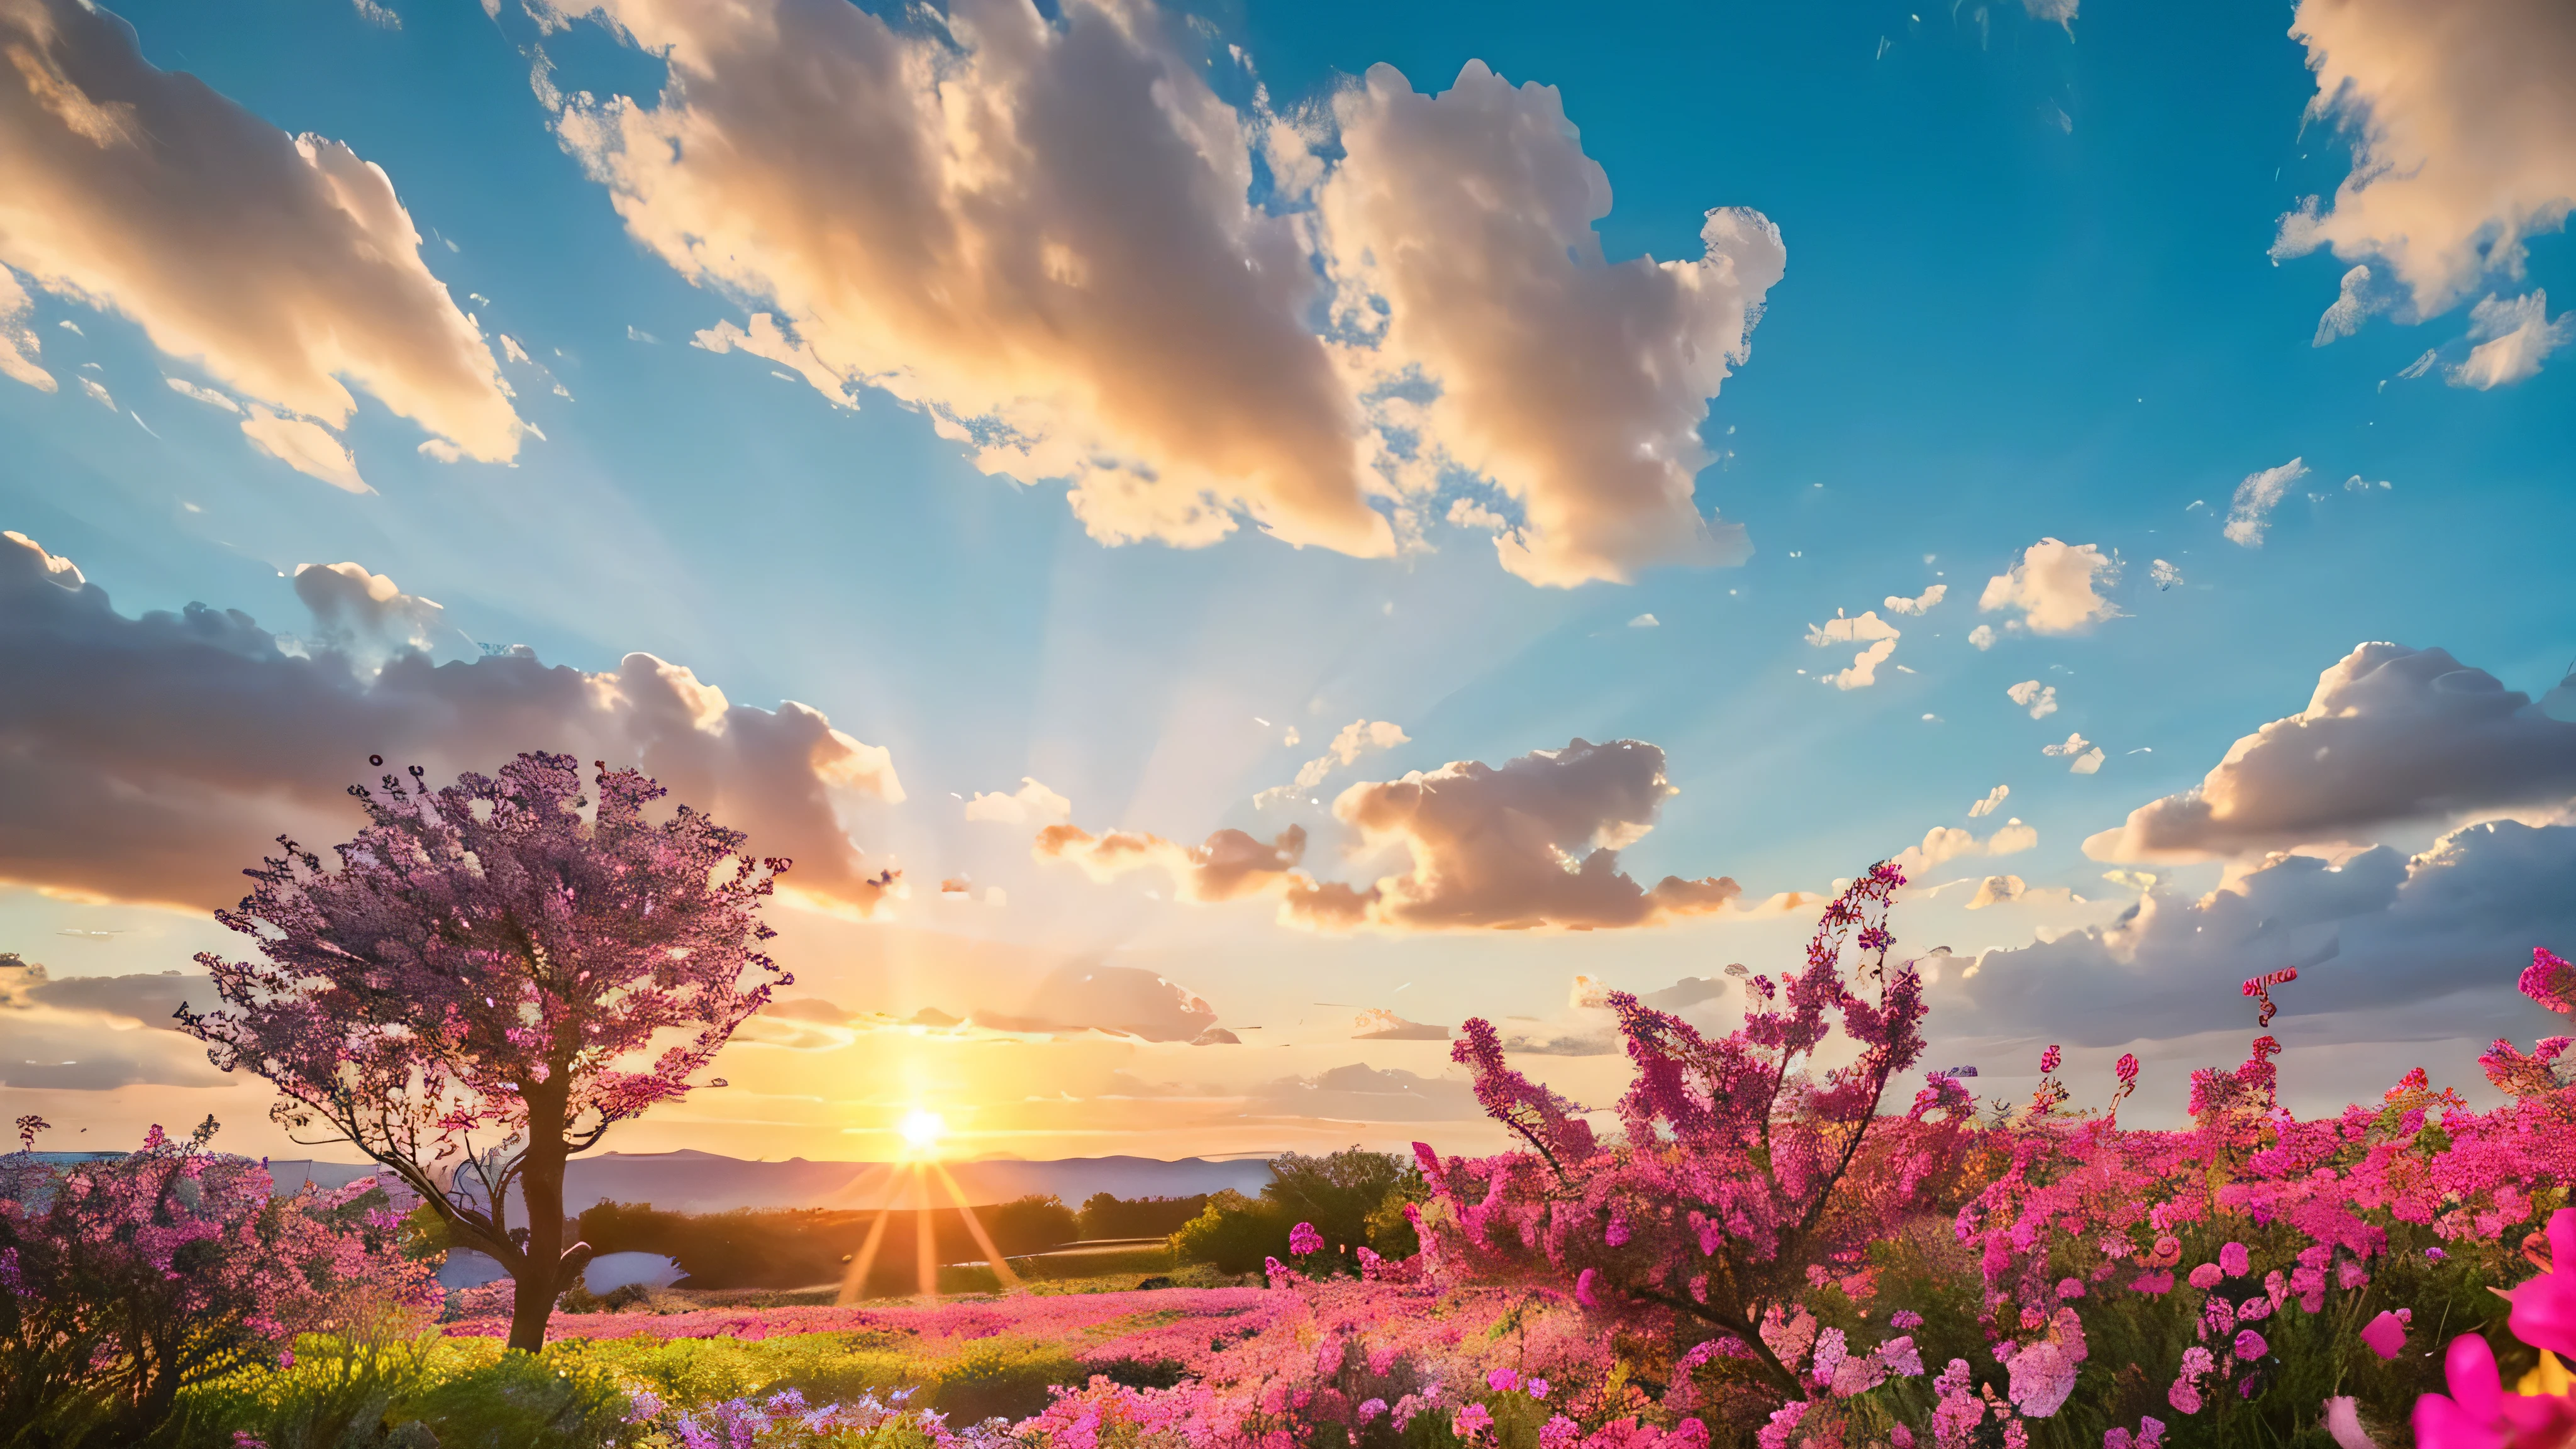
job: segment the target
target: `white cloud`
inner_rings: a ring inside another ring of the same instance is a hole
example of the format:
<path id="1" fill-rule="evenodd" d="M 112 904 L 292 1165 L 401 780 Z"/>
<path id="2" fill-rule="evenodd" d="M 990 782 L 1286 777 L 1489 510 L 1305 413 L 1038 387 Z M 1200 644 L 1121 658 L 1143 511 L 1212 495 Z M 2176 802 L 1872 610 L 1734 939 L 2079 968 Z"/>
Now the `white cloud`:
<path id="1" fill-rule="evenodd" d="M 1348 766 L 1369 752 L 1387 750 L 1410 741 L 1400 726 L 1388 721 L 1369 721 L 1363 718 L 1344 726 L 1326 747 L 1326 753 L 1302 764 L 1292 784 L 1262 790 L 1253 797 L 1257 809 L 1276 803 L 1295 800 L 1322 783 L 1336 765 Z"/>
<path id="2" fill-rule="evenodd" d="M 397 14 L 375 0 L 352 0 L 353 7 L 360 18 L 371 24 L 388 29 L 401 29 L 401 21 Z"/>
<path id="3" fill-rule="evenodd" d="M 2097 590 L 2116 583 L 2119 573 L 2118 561 L 2093 545 L 2069 545 L 2050 537 L 2031 546 L 2007 573 L 1991 577 L 1979 600 L 1980 611 L 2019 610 L 2023 617 L 2015 622 L 2041 634 L 2078 633 L 2096 622 L 2120 616 L 2117 607 Z"/>
<path id="4" fill-rule="evenodd" d="M 1647 563 L 1735 563 L 1748 551 L 1739 526 L 1710 524 L 1694 506 L 1692 477 L 1711 457 L 1697 431 L 1722 380 L 1748 356 L 1749 332 L 1786 261 L 1778 230 L 1756 213 L 1725 208 L 1707 213 L 1700 260 L 1607 262 L 1593 224 L 1610 209 L 1608 177 L 1582 150 L 1554 87 L 1512 84 L 1471 60 L 1441 95 L 1418 94 L 1392 66 L 1376 65 L 1332 106 L 1345 159 L 1317 188 L 1341 320 L 1370 343 L 1353 361 L 1375 383 L 1417 372 L 1441 389 L 1418 415 L 1436 452 L 1490 480 L 1522 505 L 1523 527 L 1496 540 L 1503 566 L 1537 584 L 1571 585 L 1593 579 L 1626 580 Z M 1289 133 L 1272 131 L 1273 150 L 1285 152 Z"/>
<path id="5" fill-rule="evenodd" d="M 1145 1 L 1072 0 L 1053 21 L 1008 0 L 969 0 L 900 22 L 809 0 L 575 0 L 670 69 L 658 101 L 569 99 L 540 79 L 564 144 L 603 185 L 634 237 L 691 280 L 745 302 L 750 328 L 719 323 L 700 342 L 778 360 L 840 405 L 873 386 L 921 410 L 987 472 L 1069 481 L 1071 507 L 1099 541 L 1207 545 L 1248 520 L 1290 542 L 1374 557 L 1415 545 L 1443 480 L 1470 473 L 1515 501 L 1520 518 L 1459 499 L 1449 521 L 1494 531 L 1503 564 L 1538 584 L 1626 578 L 1654 562 L 1730 563 L 1745 553 L 1740 529 L 1704 520 L 1692 498 L 1707 400 L 1736 364 L 1784 256 L 1776 231 L 1752 213 L 1712 212 L 1699 261 L 1608 263 L 1594 230 L 1610 193 L 1549 88 L 1509 85 L 1473 63 L 1443 95 L 1420 95 L 1382 66 L 1295 124 L 1225 103 L 1203 79 L 1197 38 Z M 1259 145 L 1280 204 L 1252 205 Z"/>
<path id="6" fill-rule="evenodd" d="M 2576 795 L 2576 725 L 2551 719 L 2484 671 L 2462 667 L 2447 651 L 2368 642 L 2322 673 L 2308 709 L 2241 738 L 2196 788 L 2133 810 L 2125 826 L 2087 839 L 2086 853 L 2103 861 L 2195 860 L 2224 855 L 2252 855 L 2309 844 L 2366 840 L 2383 827 L 2411 822 L 2445 823 L 2520 810 L 2557 811 Z"/>
<path id="7" fill-rule="evenodd" d="M 1966 910 L 1977 910 L 2018 900 L 2027 893 L 2027 885 L 2021 877 L 2007 874 L 1984 877 L 1977 890 L 1965 904 Z"/>
<path id="8" fill-rule="evenodd" d="M 2058 707 L 2054 687 L 2045 685 L 2033 678 L 2009 686 L 2006 691 L 2007 697 L 2017 706 L 2025 708 L 2034 721 L 2055 712 Z"/>
<path id="9" fill-rule="evenodd" d="M 1969 830 L 1941 825 L 1928 830 L 1920 844 L 1909 846 L 1890 858 L 1910 882 L 1919 884 L 1933 870 L 1951 860 L 1975 856 L 2004 856 L 2033 849 L 2039 839 L 2035 828 L 2014 817 L 1996 829 L 1988 839 L 1980 842 Z"/>
<path id="10" fill-rule="evenodd" d="M 2092 747 L 2091 742 L 2086 740 L 2078 733 L 2071 732 L 2064 742 L 2042 746 L 2042 754 L 2051 757 L 2063 757 L 2078 756 Z"/>
<path id="11" fill-rule="evenodd" d="M 2284 1038 L 2300 1019 L 2375 1008 L 2404 1012 L 2414 1033 L 2487 1038 L 2524 1026 L 2545 1030 L 2550 1015 L 2517 999 L 2513 983 L 2534 942 L 2576 940 L 2576 826 L 2533 827 L 2502 821 L 2460 829 L 2411 859 L 2383 846 L 2333 864 L 2313 856 L 2287 855 L 2266 860 L 2196 900 L 2154 889 L 2110 925 L 2086 927 L 2021 948 L 1984 952 L 1971 974 L 1946 974 L 1933 994 L 1936 1019 L 1975 1019 L 1982 1031 L 2105 1046 L 2206 1030 L 2251 1028 L 2240 981 L 2288 965 L 2300 969 L 2299 982 L 2276 993 Z"/>
<path id="12" fill-rule="evenodd" d="M 1016 826 L 1032 823 L 1057 824 L 1069 818 L 1071 807 L 1069 799 L 1031 777 L 1022 777 L 1020 788 L 1012 793 L 979 793 L 963 805 L 964 818 L 971 821 L 984 821 Z"/>
<path id="13" fill-rule="evenodd" d="M 1837 616 L 1821 625 L 1810 625 L 1805 636 L 1806 642 L 1817 647 L 1877 640 L 1894 640 L 1901 637 L 1900 631 L 1870 610 L 1859 617 L 1844 617 L 1839 610 Z"/>
<path id="14" fill-rule="evenodd" d="M 41 343 L 30 322 L 33 304 L 10 269 L 0 266 L 0 374 L 44 392 L 56 392 L 58 385 L 52 374 L 40 365 Z"/>
<path id="15" fill-rule="evenodd" d="M 172 391 L 195 400 L 237 414 L 242 412 L 240 405 L 224 393 L 175 377 L 165 377 L 165 382 Z"/>
<path id="16" fill-rule="evenodd" d="M 330 430 L 304 418 L 284 417 L 254 403 L 240 427 L 256 448 L 299 471 L 350 493 L 367 494 L 375 492 L 358 473 L 352 454 Z"/>
<path id="17" fill-rule="evenodd" d="M 1644 926 L 1693 915 L 1746 912 L 1733 879 L 1666 877 L 1648 889 L 1619 869 L 1619 852 L 1651 831 L 1663 800 L 1675 792 L 1665 779 L 1663 750 L 1635 740 L 1595 745 L 1578 738 L 1562 750 L 1536 750 L 1496 768 L 1468 760 L 1393 781 L 1353 783 L 1334 800 L 1334 815 L 1360 837 L 1352 858 L 1364 859 L 1401 847 L 1410 867 L 1361 887 L 1316 879 L 1298 867 L 1308 840 L 1302 828 L 1292 826 L 1267 846 L 1236 830 L 1221 830 L 1197 848 L 1130 831 L 1099 836 L 1065 825 L 1041 833 L 1034 847 L 1039 860 L 1067 860 L 1102 882 L 1148 866 L 1172 876 L 1184 901 L 1211 902 L 1275 893 L 1282 921 L 1323 929 L 1367 928 L 1388 931 L 1552 927 L 1580 929 Z M 1791 892 L 1751 909 L 1785 912 L 1811 900 Z"/>
<path id="18" fill-rule="evenodd" d="M 1990 650 L 1997 636 L 1991 626 L 1980 624 L 1969 632 L 1968 641 L 1980 651 Z"/>
<path id="19" fill-rule="evenodd" d="M 30 540 L 0 537 L 0 675 L 20 684 L 0 694 L 0 797 L 12 802 L 0 831 L 0 880 L 68 892 L 202 909 L 239 898 L 241 875 L 282 831 L 316 845 L 348 837 L 363 821 L 343 791 L 374 752 L 443 780 L 467 769 L 489 772 L 523 749 L 549 749 L 646 769 L 682 800 L 747 833 L 751 849 L 795 859 L 782 892 L 864 912 L 888 890 L 892 876 L 861 856 L 840 821 L 841 800 L 903 798 L 889 755 L 834 729 L 821 713 L 788 701 L 773 712 L 735 704 L 684 668 L 638 652 L 602 674 L 542 666 L 531 654 L 439 665 L 412 651 L 369 670 L 331 644 L 340 632 L 317 625 L 318 649 L 297 656 L 243 612 L 192 605 L 186 614 L 117 615 L 103 591 Z M 338 569 L 301 574 L 298 594 L 337 600 L 341 630 L 399 622 L 410 611 L 398 589 L 383 600 Z"/>
<path id="20" fill-rule="evenodd" d="M 2066 28 L 2071 36 L 2071 22 L 2076 16 L 2080 0 L 2021 0 L 2027 15 L 2036 20 L 2055 22 Z"/>
<path id="21" fill-rule="evenodd" d="M 2247 548 L 2260 548 L 2264 540 L 2270 514 L 2293 483 L 2307 476 L 2309 471 L 2301 458 L 2294 458 L 2287 463 L 2249 475 L 2234 490 L 2229 517 L 2222 532 L 2227 539 Z"/>
<path id="22" fill-rule="evenodd" d="M 385 173 L 336 141 L 286 135 L 183 72 L 158 70 L 139 56 L 126 23 L 77 0 L 20 0 L 0 13 L 0 44 L 14 64 L 0 75 L 0 148 L 10 156 L 8 185 L 0 188 L 0 259 L 48 291 L 131 317 L 164 354 L 189 360 L 233 390 L 284 412 L 343 425 L 357 405 L 343 378 L 477 458 L 500 461 L 516 453 L 520 429 L 485 343 L 418 256 L 420 239 Z"/>
<path id="23" fill-rule="evenodd" d="M 1917 597 L 1891 596 L 1884 598 L 1883 605 L 1891 614 L 1922 615 L 1942 602 L 1947 592 L 1947 584 L 1934 584 Z"/>
<path id="24" fill-rule="evenodd" d="M 352 561 L 331 565 L 300 564 L 294 574 L 294 590 L 316 620 L 316 643 L 371 665 L 377 665 L 404 649 L 430 651 L 443 621 L 443 607 L 434 601 L 404 593 L 389 576 L 373 574 Z"/>
<path id="25" fill-rule="evenodd" d="M 1972 804 L 1967 813 L 1973 819 L 1991 814 L 2010 794 L 2009 785 L 1999 784 L 1982 799 Z"/>
<path id="26" fill-rule="evenodd" d="M 2169 561 L 2159 558 L 2152 561 L 2150 579 L 2160 591 L 2164 591 L 2184 581 L 2181 570 Z"/>
<path id="27" fill-rule="evenodd" d="M 2104 752 L 2099 746 L 2088 750 L 2073 759 L 2069 767 L 2071 773 L 2088 775 L 2098 772 L 2106 757 Z"/>
<path id="28" fill-rule="evenodd" d="M 1855 655 L 1852 664 L 1845 669 L 1819 675 L 1821 681 L 1844 691 L 1874 686 L 1876 668 L 1891 656 L 1895 647 L 1895 639 L 1882 638 Z"/>
<path id="29" fill-rule="evenodd" d="M 78 379 L 86 395 L 111 411 L 117 411 L 118 407 L 108 389 L 97 380 L 86 376 L 82 376 Z"/>
<path id="30" fill-rule="evenodd" d="M 2563 313 L 2556 319 L 2547 318 L 2545 290 L 2538 289 L 2513 299 L 2487 298 L 2472 307 L 2469 337 L 2478 341 L 2465 360 L 2445 375 L 2452 385 L 2486 390 L 2519 382 L 2537 374 L 2547 356 L 2576 338 L 2576 314 Z"/>
<path id="31" fill-rule="evenodd" d="M 2308 115 L 2335 120 L 2354 140 L 2354 165 L 2326 210 L 2313 198 L 2283 219 L 2272 254 L 2288 258 L 2328 246 L 2342 260 L 2382 262 L 2405 294 L 2404 321 L 2444 313 L 2490 275 L 2520 276 L 2528 237 L 2561 228 L 2576 194 L 2576 66 L 2576 13 L 2560 0 L 2456 0 L 2433 6 L 2402 0 L 2301 0 L 2290 33 L 2305 44 L 2318 85 Z"/>
<path id="32" fill-rule="evenodd" d="M 1628 621 L 1628 628 L 1652 628 L 1659 627 L 1660 622 L 1653 613 L 1643 613 Z"/>
<path id="33" fill-rule="evenodd" d="M 2313 347 L 2322 347 L 2341 337 L 2353 335 L 2372 311 L 2379 310 L 2379 305 L 2367 294 L 2373 276 L 2367 265 L 2355 265 L 2343 276 L 2337 301 L 2322 314 L 2312 343 Z"/>

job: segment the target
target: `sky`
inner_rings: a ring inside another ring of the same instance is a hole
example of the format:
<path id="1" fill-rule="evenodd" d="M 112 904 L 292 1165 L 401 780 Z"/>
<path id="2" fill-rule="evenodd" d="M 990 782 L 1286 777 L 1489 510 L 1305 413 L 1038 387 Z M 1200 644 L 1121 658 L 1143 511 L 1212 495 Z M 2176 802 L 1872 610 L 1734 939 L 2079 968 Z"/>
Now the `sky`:
<path id="1" fill-rule="evenodd" d="M 1499 1142 L 1447 1054 L 1460 1022 L 1492 1018 L 1531 1073 L 1598 1107 L 1625 1082 L 1600 995 L 1630 989 L 1715 1031 L 1741 1016 L 1731 965 L 1791 967 L 1826 898 L 1878 859 L 1908 873 L 1892 926 L 1930 981 L 1932 1056 L 2009 1095 L 2062 1043 L 2079 1104 L 2106 1096 L 2121 1052 L 2147 1064 L 2127 1120 L 2178 1121 L 2189 1070 L 2240 1060 L 2254 1025 L 2241 980 L 2279 967 L 2285 1099 L 2305 1112 L 2372 1095 L 2418 1064 L 2481 1100 L 2484 1043 L 2549 1030 L 2513 984 L 2535 945 L 2576 952 L 2576 390 L 2576 252 L 2576 17 L 2555 0 L 1630 6 L 1606 17 L 1535 5 L 756 0 L 0 3 L 0 951 L 0 1086 L 72 1148 L 217 1114 L 234 1150 L 289 1152 L 260 1083 L 215 1073 L 166 1010 L 212 999 L 196 954 L 249 946 L 214 920 L 275 837 L 345 839 L 370 754 L 450 777 L 541 748 L 639 766 L 796 866 L 771 917 L 796 984 L 719 1061 L 728 1083 L 618 1129 L 608 1148 L 882 1158 L 908 1112 L 936 1110 L 961 1155 L 1192 1155 Z"/>

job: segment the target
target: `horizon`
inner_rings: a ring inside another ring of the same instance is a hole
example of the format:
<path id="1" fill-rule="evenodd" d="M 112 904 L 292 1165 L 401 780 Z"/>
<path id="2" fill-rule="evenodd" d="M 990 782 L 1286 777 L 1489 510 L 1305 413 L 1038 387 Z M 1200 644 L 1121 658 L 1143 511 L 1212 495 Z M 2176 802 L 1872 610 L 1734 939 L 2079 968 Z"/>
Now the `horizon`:
<path id="1" fill-rule="evenodd" d="M 1469 1019 L 1493 1022 L 1516 1068 L 1606 1115 L 1629 1075 L 1604 997 L 1623 990 L 1714 1034 L 1742 1021 L 1747 976 L 1793 969 L 1826 901 L 1879 860 L 1906 872 L 1890 923 L 1930 1000 L 1925 1067 L 1974 1067 L 1980 1097 L 2027 1095 L 2059 1047 L 2076 1108 L 2107 1102 L 2124 1053 L 2145 1063 L 2124 1123 L 2179 1124 L 2193 1069 L 2237 1062 L 2258 1030 L 2246 979 L 2294 968 L 2269 1025 L 2293 1111 L 2375 1100 L 2410 1067 L 2491 1106 L 2479 1052 L 2553 1020 L 2515 986 L 2535 946 L 2576 953 L 2576 479 L 2570 478 L 2575 129 L 2546 67 L 2482 74 L 2387 4 L 1708 7 L 1577 22 L 1550 8 L 959 0 L 947 10 L 750 0 L 729 30 L 693 3 L 256 6 L 30 0 L 1 10 L 0 166 L 0 1085 L 65 1148 L 220 1118 L 217 1151 L 332 1163 L 270 1120 L 267 1083 L 217 1072 L 169 1013 L 218 1003 L 198 956 L 251 949 L 216 919 L 281 833 L 318 852 L 362 827 L 348 787 L 415 764 L 437 785 L 539 749 L 638 768 L 790 868 L 764 911 L 784 986 L 682 1097 L 620 1126 L 577 1162 L 700 1151 L 741 1163 L 1251 1163 L 1279 1153 L 1505 1146 L 1450 1053 Z M 2495 4 L 2506 53 L 2576 56 L 2576 20 Z"/>

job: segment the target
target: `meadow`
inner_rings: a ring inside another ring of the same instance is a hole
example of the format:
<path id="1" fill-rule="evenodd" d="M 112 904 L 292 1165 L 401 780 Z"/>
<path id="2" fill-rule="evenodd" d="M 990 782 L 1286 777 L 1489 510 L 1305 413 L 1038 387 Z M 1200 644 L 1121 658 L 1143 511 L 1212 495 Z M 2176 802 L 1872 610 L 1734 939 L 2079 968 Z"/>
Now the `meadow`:
<path id="1" fill-rule="evenodd" d="M 1980 1101 L 1957 1072 L 1928 1071 L 1900 1110 L 1922 1042 L 1920 980 L 1888 955 L 1883 911 L 1899 880 L 1882 867 L 1830 908 L 1802 971 L 1748 978 L 1745 1023 L 1721 1037 L 1614 993 L 1636 1078 L 1611 1110 L 1591 1113 L 1517 1071 L 1485 1022 L 1467 1022 L 1454 1055 L 1520 1148 L 1484 1158 L 1353 1153 L 1279 1159 L 1260 1199 L 1219 1193 L 1125 1271 L 842 1306 L 772 1289 L 565 1295 L 535 1349 L 514 1349 L 511 1285 L 441 1295 L 380 1188 L 272 1197 L 257 1166 L 210 1150 L 213 1124 L 121 1159 L 60 1167 L 26 1150 L 0 1159 L 0 1443 L 34 1449 L 140 1444 L 238 1449 L 873 1446 L 883 1449 L 1454 1449 L 2202 1449 L 2554 1449 L 2576 1436 L 2576 1389 L 2558 1355 L 2576 1352 L 2576 1081 L 2560 1064 L 2570 1039 L 2495 1045 L 2483 1062 L 2505 1104 L 2482 1112 L 2414 1070 L 2374 1102 L 2303 1120 L 2279 1105 L 2275 1040 L 2256 1035 L 2242 1064 L 2193 1072 L 2187 1128 L 2124 1129 L 2116 1114 L 2140 1078 L 2130 1058 L 2083 1103 L 2049 1047 L 2031 1099 Z M 2552 1011 L 2576 1006 L 2576 966 L 2535 949 L 2521 989 Z M 2295 972 L 2244 983 L 2259 1032 Z M 1813 1061 L 1833 1033 L 1859 1048 L 1839 1067 Z M 738 1220 L 709 1240 L 712 1263 L 741 1246 Z M 1241 1278 L 1226 1261 L 1269 1244 Z"/>

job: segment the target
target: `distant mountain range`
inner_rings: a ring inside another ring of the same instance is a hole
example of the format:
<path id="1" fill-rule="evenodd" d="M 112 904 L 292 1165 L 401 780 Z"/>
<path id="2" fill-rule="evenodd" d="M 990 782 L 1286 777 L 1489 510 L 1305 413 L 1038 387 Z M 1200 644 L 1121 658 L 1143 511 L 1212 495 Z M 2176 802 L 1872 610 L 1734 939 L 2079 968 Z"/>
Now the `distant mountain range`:
<path id="1" fill-rule="evenodd" d="M 699 1213 L 745 1208 L 822 1207 L 870 1210 L 882 1204 L 890 1180 L 884 1163 L 845 1161 L 750 1161 L 694 1150 L 654 1154 L 607 1153 L 575 1158 L 567 1166 L 565 1205 L 573 1213 L 602 1200 L 651 1204 L 664 1210 Z M 1099 1191 L 1125 1198 L 1188 1196 L 1231 1188 L 1251 1195 L 1270 1179 L 1266 1159 L 1224 1160 L 1193 1158 L 1169 1161 L 1128 1155 L 1039 1161 L 1010 1159 L 951 1162 L 944 1165 L 972 1205 L 983 1206 L 1034 1194 L 1053 1194 L 1074 1208 Z M 376 1171 L 371 1166 L 312 1161 L 275 1160 L 269 1166 L 281 1190 L 308 1180 L 327 1189 Z"/>

